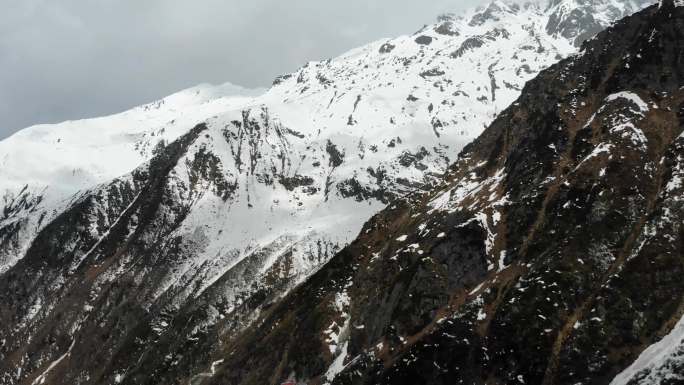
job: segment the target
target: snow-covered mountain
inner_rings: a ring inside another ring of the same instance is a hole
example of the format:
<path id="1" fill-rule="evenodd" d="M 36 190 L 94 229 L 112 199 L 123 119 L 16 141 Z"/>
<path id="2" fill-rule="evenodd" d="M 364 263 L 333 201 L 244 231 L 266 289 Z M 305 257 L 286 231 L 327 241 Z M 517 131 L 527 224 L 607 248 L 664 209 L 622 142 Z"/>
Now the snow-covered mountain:
<path id="1" fill-rule="evenodd" d="M 108 184 L 112 179 L 130 172 L 153 156 L 155 149 L 178 138 L 192 127 L 213 115 L 240 108 L 251 103 L 255 95 L 263 94 L 262 90 L 248 90 L 229 84 L 219 86 L 201 85 L 177 93 L 158 101 L 118 114 L 106 117 L 29 127 L 0 142 L 0 205 L 4 209 L 0 213 L 0 272 L 4 272 L 23 256 L 32 239 L 43 226 L 84 194 L 101 184 Z"/>
<path id="2" fill-rule="evenodd" d="M 53 212 L 63 211 L 80 193 L 124 174 L 150 158 L 160 145 L 174 140 L 198 123 L 206 121 L 216 141 L 197 145 L 220 157 L 223 168 L 235 174 L 227 181 L 235 185 L 236 196 L 229 200 L 232 211 L 246 210 L 251 218 L 263 218 L 259 227 L 250 231 L 235 246 L 245 248 L 244 242 L 270 232 L 276 239 L 282 232 L 268 230 L 283 212 L 303 220 L 297 229 L 290 218 L 287 232 L 300 234 L 306 232 L 317 207 L 333 217 L 341 214 L 334 239 L 343 243 L 353 237 L 361 224 L 389 198 L 425 185 L 433 176 L 441 174 L 459 149 L 478 135 L 489 122 L 518 95 L 525 82 L 552 63 L 576 51 L 577 38 L 595 32 L 644 5 L 630 1 L 579 1 L 540 3 L 495 2 L 461 16 L 443 15 L 438 22 L 412 35 L 375 42 L 331 60 L 309 63 L 295 73 L 276 78 L 274 87 L 262 94 L 232 86 L 199 86 L 127 112 L 108 117 L 32 127 L 0 142 L 0 185 L 5 207 L 0 227 L 23 220 L 27 234 L 5 243 L 5 252 L 0 257 L 0 271 L 6 270 L 21 257 L 31 239 Z M 283 139 L 275 129 L 244 142 L 251 122 L 282 127 Z M 275 215 L 254 212 L 273 206 Z M 345 200 L 366 202 L 360 207 L 354 203 L 339 203 Z M 352 206 L 357 213 L 345 220 Z"/>
<path id="3" fill-rule="evenodd" d="M 664 385 L 684 383 L 684 199 L 684 3 L 665 0 L 603 31 L 580 54 L 559 62 L 527 83 L 520 97 L 462 152 L 440 185 L 425 193 L 416 193 L 398 200 L 367 222 L 357 238 L 309 279 L 267 310 L 245 332 L 218 340 L 224 346 L 205 360 L 205 378 L 194 377 L 200 384 L 289 384 L 388 385 L 507 384 Z"/>
<path id="4" fill-rule="evenodd" d="M 526 82 L 555 62 L 579 51 L 579 42 L 618 19 L 643 7 L 645 1 L 555 1 L 522 3 L 497 1 L 462 15 L 446 15 L 412 35 L 377 41 L 331 60 L 311 62 L 294 73 L 279 77 L 268 91 L 250 91 L 231 86 L 199 86 L 142 107 L 109 117 L 27 128 L 0 143 L 0 182 L 5 206 L 0 216 L 0 272 L 7 288 L 6 309 L 0 310 L 1 353 L 0 384 L 46 379 L 65 354 L 95 355 L 108 364 L 98 372 L 64 374 L 65 381 L 81 378 L 80 382 L 112 380 L 123 376 L 131 362 L 120 357 L 124 352 L 155 368 L 170 365 L 183 350 L 212 349 L 201 343 L 205 330 L 240 331 L 273 302 L 308 277 L 358 234 L 363 223 L 392 199 L 436 184 L 465 144 L 476 138 L 493 119 L 519 96 Z M 92 350 L 80 335 L 95 333 L 108 323 L 123 327 L 103 342 L 108 349 Z M 182 319 L 188 341 L 169 340 L 168 327 L 178 327 Z M 146 356 L 149 351 L 166 351 L 171 358 Z M 138 316 L 130 320 L 121 311 L 122 303 Z M 133 335 L 129 327 L 141 328 Z M 203 350 L 196 359 L 210 353 Z"/>

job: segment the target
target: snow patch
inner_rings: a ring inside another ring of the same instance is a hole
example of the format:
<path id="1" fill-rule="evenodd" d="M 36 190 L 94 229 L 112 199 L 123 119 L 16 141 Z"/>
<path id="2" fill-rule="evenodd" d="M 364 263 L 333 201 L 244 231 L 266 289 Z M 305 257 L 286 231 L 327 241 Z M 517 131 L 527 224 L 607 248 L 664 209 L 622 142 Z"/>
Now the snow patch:
<path id="1" fill-rule="evenodd" d="M 66 353 L 65 353 L 50 364 L 45 371 L 42 372 L 32 383 L 32 385 L 36 385 L 45 384 L 46 379 L 49 373 L 66 358 L 70 356 L 72 350 L 75 344 L 76 340 L 74 339 L 68 349 Z"/>
<path id="2" fill-rule="evenodd" d="M 636 361 L 612 380 L 610 385 L 624 385 L 628 384 L 630 380 L 638 378 L 638 383 L 642 385 L 656 385 L 662 383 L 665 379 L 672 380 L 677 379 L 684 380 L 684 376 L 680 373 L 673 371 L 674 367 L 667 364 L 676 354 L 680 354 L 684 344 L 684 319 L 682 317 L 671 332 L 659 341 L 650 346 L 640 354 Z"/>
<path id="3" fill-rule="evenodd" d="M 642 100 L 638 95 L 632 92 L 626 91 L 616 93 L 612 94 L 605 98 L 607 102 L 610 102 L 619 99 L 624 99 L 632 102 L 639 108 L 639 112 L 643 114 L 647 113 L 650 109 L 647 103 Z"/>

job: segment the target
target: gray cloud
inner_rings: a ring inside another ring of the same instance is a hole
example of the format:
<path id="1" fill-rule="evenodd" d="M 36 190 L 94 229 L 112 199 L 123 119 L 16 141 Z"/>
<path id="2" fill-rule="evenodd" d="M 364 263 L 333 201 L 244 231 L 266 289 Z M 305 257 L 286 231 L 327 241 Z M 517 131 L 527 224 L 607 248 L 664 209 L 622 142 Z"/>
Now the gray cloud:
<path id="1" fill-rule="evenodd" d="M 227 81 L 249 87 L 267 86 L 276 75 L 293 71 L 307 61 L 337 56 L 346 50 L 376 39 L 410 33 L 433 20 L 440 12 L 457 11 L 484 1 L 432 0 L 428 2 L 409 0 L 348 0 L 343 2 L 324 0 L 195 0 L 23 0 L 7 2 L 0 17 L 0 139 L 27 125 L 109 114 L 156 99 L 183 88 L 203 82 L 221 83 Z"/>

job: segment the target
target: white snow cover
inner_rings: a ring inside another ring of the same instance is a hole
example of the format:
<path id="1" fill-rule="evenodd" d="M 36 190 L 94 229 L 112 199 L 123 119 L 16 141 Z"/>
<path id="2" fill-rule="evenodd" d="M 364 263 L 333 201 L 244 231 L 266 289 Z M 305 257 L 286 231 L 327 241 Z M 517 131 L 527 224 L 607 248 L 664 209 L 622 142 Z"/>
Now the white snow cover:
<path id="1" fill-rule="evenodd" d="M 348 333 L 351 317 L 348 312 L 350 299 L 347 293 L 347 289 L 351 286 L 352 282 L 348 281 L 342 291 L 336 294 L 333 304 L 335 311 L 339 314 L 343 321 L 342 325 L 338 325 L 335 321 L 325 333 L 329 337 L 325 340 L 329 345 L 330 351 L 335 357 L 333 361 L 324 375 L 325 383 L 331 383 L 334 379 L 349 363 L 345 364 L 348 354 Z"/>
<path id="2" fill-rule="evenodd" d="M 70 206 L 89 190 L 129 172 L 151 157 L 156 146 L 160 143 L 168 143 L 176 139 L 197 124 L 218 113 L 247 105 L 260 90 L 247 90 L 228 83 L 220 86 L 201 85 L 179 92 L 156 102 L 141 106 L 119 114 L 98 118 L 64 122 L 58 124 L 33 126 L 20 131 L 0 142 L 0 208 L 10 209 L 7 214 L 0 210 L 0 228 L 18 223 L 23 224 L 16 236 L 19 248 L 0 249 L 0 273 L 4 272 L 18 261 L 23 256 L 35 235 L 57 215 Z"/>
<path id="3" fill-rule="evenodd" d="M 640 355 L 634 363 L 614 378 L 610 385 L 627 385 L 631 379 L 638 378 L 638 383 L 642 385 L 656 385 L 661 383 L 665 380 L 673 381 L 674 380 L 684 381 L 684 374 L 678 373 L 668 366 L 668 362 L 673 356 L 677 355 L 681 358 L 684 354 L 684 318 L 681 318 L 672 331 L 658 342 L 650 346 L 644 351 Z"/>
<path id="4" fill-rule="evenodd" d="M 609 95 L 606 99 L 608 102 L 616 100 L 621 98 L 632 102 L 637 105 L 639 109 L 642 114 L 648 112 L 650 109 L 646 102 L 645 102 L 636 94 L 632 92 L 627 91 L 623 91 L 613 94 Z"/>
<path id="5" fill-rule="evenodd" d="M 154 147 L 162 140 L 169 142 L 188 131 L 193 126 L 218 113 L 239 108 L 253 101 L 253 96 L 260 94 L 263 90 L 249 90 L 228 83 L 218 86 L 204 84 L 181 91 L 158 101 L 110 116 L 29 127 L 0 142 L 0 192 L 16 192 L 27 185 L 37 188 L 46 187 L 63 196 L 72 194 L 81 189 L 88 188 L 129 172 L 149 158 Z"/>

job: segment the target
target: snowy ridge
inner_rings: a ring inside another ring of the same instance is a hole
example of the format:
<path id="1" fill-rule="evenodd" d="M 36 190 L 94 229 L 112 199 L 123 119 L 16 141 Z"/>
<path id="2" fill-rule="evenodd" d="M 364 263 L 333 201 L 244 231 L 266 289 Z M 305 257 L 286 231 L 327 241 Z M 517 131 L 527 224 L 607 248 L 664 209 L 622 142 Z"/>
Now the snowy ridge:
<path id="1" fill-rule="evenodd" d="M 81 189 L 88 188 L 129 172 L 149 158 L 155 147 L 161 141 L 170 142 L 198 123 L 219 112 L 238 108 L 251 102 L 252 96 L 262 92 L 258 90 L 247 90 L 228 84 L 213 86 L 206 84 L 190 88 L 149 104 L 141 106 L 119 114 L 105 117 L 66 122 L 52 125 L 39 125 L 27 128 L 0 142 L 0 191 L 6 191 L 15 196 L 26 185 L 55 190 L 55 194 L 69 195 Z"/>

